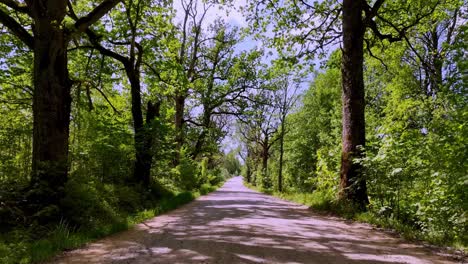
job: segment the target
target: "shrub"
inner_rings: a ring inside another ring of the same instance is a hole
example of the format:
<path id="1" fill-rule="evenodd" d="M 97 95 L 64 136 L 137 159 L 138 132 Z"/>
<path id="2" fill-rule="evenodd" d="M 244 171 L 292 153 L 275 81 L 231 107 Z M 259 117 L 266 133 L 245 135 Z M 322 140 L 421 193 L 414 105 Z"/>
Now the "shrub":
<path id="1" fill-rule="evenodd" d="M 66 197 L 61 201 L 64 212 L 71 225 L 82 226 L 86 226 L 91 227 L 99 223 L 119 220 L 120 216 L 115 210 L 115 205 L 118 204 L 118 199 L 114 194 L 112 189 L 106 189 L 103 184 L 91 180 L 87 181 L 78 177 L 74 177 L 68 181 L 65 188 L 66 190 Z"/>
<path id="2" fill-rule="evenodd" d="M 201 183 L 201 178 L 200 169 L 197 163 L 189 157 L 185 148 L 182 148 L 180 155 L 180 163 L 175 168 L 171 170 L 177 180 L 179 186 L 184 190 L 193 190 L 199 187 Z"/>

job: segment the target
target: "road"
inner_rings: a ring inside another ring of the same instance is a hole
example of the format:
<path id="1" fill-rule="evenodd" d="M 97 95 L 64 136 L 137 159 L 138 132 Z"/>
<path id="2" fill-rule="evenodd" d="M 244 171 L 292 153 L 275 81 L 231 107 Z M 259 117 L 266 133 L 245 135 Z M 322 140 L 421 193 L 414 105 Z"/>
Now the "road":
<path id="1" fill-rule="evenodd" d="M 312 212 L 304 206 L 281 200 L 249 189 L 243 186 L 241 177 L 236 177 L 227 181 L 224 186 L 217 191 L 202 197 L 176 210 L 154 218 L 136 226 L 130 230 L 113 235 L 88 245 L 83 248 L 65 253 L 53 260 L 52 263 L 171 263 L 312 263 L 410 263 L 414 264 L 425 263 L 456 263 L 445 257 L 437 255 L 425 247 L 410 243 L 386 233 L 376 230 L 369 225 L 347 221 L 334 217 L 320 215 Z"/>

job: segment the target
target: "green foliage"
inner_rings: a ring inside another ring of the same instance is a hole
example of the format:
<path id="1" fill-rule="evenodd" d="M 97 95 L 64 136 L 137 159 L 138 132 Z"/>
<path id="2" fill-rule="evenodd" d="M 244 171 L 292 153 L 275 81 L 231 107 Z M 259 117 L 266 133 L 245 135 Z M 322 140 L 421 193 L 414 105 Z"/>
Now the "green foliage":
<path id="1" fill-rule="evenodd" d="M 288 116 L 291 132 L 286 136 L 285 143 L 285 155 L 289 161 L 286 165 L 286 187 L 294 190 L 303 191 L 310 191 L 314 189 L 335 191 L 337 186 L 340 161 L 341 149 L 340 143 L 341 135 L 341 127 L 340 74 L 339 70 L 333 66 L 332 62 L 340 58 L 336 58 L 330 61 L 330 68 L 327 68 L 325 72 L 317 75 L 309 90 L 304 95 L 302 100 L 303 104 L 300 110 Z"/>
<path id="2" fill-rule="evenodd" d="M 217 189 L 216 188 L 216 187 L 206 183 L 205 183 L 201 185 L 199 189 L 201 195 L 204 195 Z"/>
<path id="3" fill-rule="evenodd" d="M 114 211 L 112 205 L 116 205 L 116 197 L 105 188 L 104 184 L 92 181 L 86 182 L 79 178 L 73 178 L 67 183 L 66 190 L 66 196 L 62 202 L 64 212 L 68 217 L 72 224 L 80 226 L 92 226 L 100 224 L 98 221 L 106 221 L 106 219 L 110 219 L 112 221 L 116 221 L 118 217 L 118 213 Z"/>
<path id="4" fill-rule="evenodd" d="M 237 175 L 240 173 L 241 169 L 241 165 L 239 161 L 236 156 L 236 152 L 232 151 L 230 152 L 224 156 L 223 165 L 224 168 L 228 171 L 230 175 Z"/>
<path id="5" fill-rule="evenodd" d="M 371 59 L 368 63 L 368 87 L 367 96 L 370 103 L 367 109 L 367 129 L 372 132 L 368 136 L 367 156 L 361 162 L 365 165 L 371 203 L 370 213 L 375 218 L 388 219 L 374 222 L 386 222 L 382 225 L 391 226 L 403 230 L 417 230 L 425 238 L 438 243 L 467 244 L 467 210 L 468 198 L 465 191 L 466 187 L 466 172 L 468 168 L 465 161 L 468 158 L 465 143 L 467 137 L 466 122 L 467 102 L 460 97 L 458 84 L 442 81 L 437 95 L 433 95 L 425 89 L 432 89 L 418 81 L 417 66 L 402 63 L 399 58 L 406 52 L 403 47 L 395 47 L 379 55 L 387 57 L 387 69 L 383 68 L 380 63 Z M 459 78 L 457 72 L 448 74 L 446 81 Z M 447 53 L 451 49 L 447 46 Z"/>
<path id="6" fill-rule="evenodd" d="M 180 152 L 180 159 L 179 163 L 172 171 L 173 174 L 178 186 L 185 190 L 193 190 L 197 188 L 202 184 L 202 180 L 199 167 L 197 163 L 187 154 L 187 149 L 183 148 Z"/>
<path id="7" fill-rule="evenodd" d="M 203 183 L 200 187 L 200 191 L 203 195 L 204 194 L 204 190 L 203 192 L 202 189 L 206 189 L 207 191 L 207 186 L 217 186 L 223 182 L 231 176 L 227 171 L 225 168 L 216 167 L 211 169 L 209 169 L 209 160 L 207 157 L 203 158 L 200 164 L 200 171 L 201 175 L 200 176 L 201 180 Z"/>

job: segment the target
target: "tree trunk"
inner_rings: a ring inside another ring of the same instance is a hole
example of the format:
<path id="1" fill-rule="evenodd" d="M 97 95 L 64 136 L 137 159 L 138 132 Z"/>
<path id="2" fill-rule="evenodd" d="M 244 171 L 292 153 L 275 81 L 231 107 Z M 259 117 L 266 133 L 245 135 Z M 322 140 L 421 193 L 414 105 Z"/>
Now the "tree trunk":
<path id="1" fill-rule="evenodd" d="M 207 135 L 211 125 L 211 116 L 210 111 L 206 105 L 204 107 L 203 120 L 202 127 L 202 131 L 199 135 L 192 155 L 194 159 L 202 152 L 202 149 L 205 142 L 205 139 Z"/>
<path id="2" fill-rule="evenodd" d="M 145 186 L 149 186 L 150 182 L 150 173 L 153 155 L 151 151 L 151 148 L 153 140 L 153 134 L 150 128 L 152 120 L 159 115 L 160 103 L 153 104 L 148 101 L 146 120 L 146 124 L 144 124 L 142 107 L 140 82 L 138 74 L 138 71 L 134 70 L 132 66 L 128 65 L 126 68 L 126 72 L 131 85 L 132 116 L 133 118 L 135 134 L 134 135 L 135 152 L 134 175 L 134 179 L 138 182 L 142 183 Z"/>
<path id="3" fill-rule="evenodd" d="M 68 166 L 68 146 L 71 100 L 71 83 L 67 66 L 67 41 L 66 36 L 61 26 L 65 13 L 66 1 L 59 1 L 54 8 L 45 9 L 38 1 L 34 1 L 31 8 L 34 21 L 33 29 L 35 38 L 33 47 L 34 57 L 34 70 L 33 121 L 33 148 L 31 184 L 33 191 L 32 201 L 41 205 L 58 205 L 64 193 L 64 186 L 67 180 Z"/>
<path id="4" fill-rule="evenodd" d="M 267 138 L 264 142 L 264 144 L 262 146 L 263 150 L 262 151 L 262 169 L 265 176 L 267 175 L 268 164 L 269 148 L 268 146 L 269 142 Z"/>
<path id="5" fill-rule="evenodd" d="M 278 191 L 281 192 L 282 192 L 283 188 L 283 164 L 284 146 L 284 142 L 285 130 L 284 132 L 285 126 L 285 120 L 284 117 L 282 123 L 281 121 L 281 126 L 280 145 L 280 151 L 279 164 L 278 183 Z"/>
<path id="6" fill-rule="evenodd" d="M 180 159 L 180 152 L 184 142 L 184 134 L 183 130 L 185 103 L 185 96 L 183 95 L 177 95 L 175 99 L 175 130 L 176 136 L 175 134 L 176 148 L 174 160 L 174 166 L 178 166 Z"/>
<path id="7" fill-rule="evenodd" d="M 427 71 L 430 77 L 429 76 L 431 87 L 431 96 L 436 97 L 442 86 L 443 82 L 443 60 L 441 55 L 439 51 L 439 47 L 440 37 L 436 27 L 429 33 L 431 42 L 427 48 L 431 56 L 430 67 Z"/>
<path id="8" fill-rule="evenodd" d="M 250 162 L 246 161 L 246 181 L 249 183 L 251 183 L 251 173 L 252 175 L 251 169 Z"/>
<path id="9" fill-rule="evenodd" d="M 362 152 L 360 148 L 365 146 L 365 107 L 364 92 L 363 69 L 363 42 L 365 30 L 365 26 L 362 19 L 363 7 L 361 1 L 349 0 L 343 0 L 343 38 L 342 61 L 342 98 L 343 108 L 342 155 L 341 170 L 340 193 L 340 198 L 354 203 L 363 209 L 368 202 L 366 183 L 362 173 L 362 165 L 355 163 L 355 159 L 362 157 Z"/>

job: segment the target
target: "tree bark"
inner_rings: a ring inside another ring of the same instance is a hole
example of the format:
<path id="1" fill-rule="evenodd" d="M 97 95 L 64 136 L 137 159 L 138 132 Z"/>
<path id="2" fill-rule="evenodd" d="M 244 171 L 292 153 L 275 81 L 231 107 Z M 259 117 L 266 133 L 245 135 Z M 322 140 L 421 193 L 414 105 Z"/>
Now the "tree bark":
<path id="1" fill-rule="evenodd" d="M 41 205 L 58 205 L 64 193 L 64 186 L 67 180 L 68 164 L 68 145 L 71 101 L 71 83 L 67 66 L 67 47 L 68 41 L 65 33 L 61 26 L 63 20 L 66 13 L 66 1 L 50 1 L 54 8 L 44 7 L 41 1 L 32 1 L 31 8 L 34 21 L 34 41 L 33 48 L 34 58 L 33 73 L 34 84 L 33 107 L 33 147 L 31 184 L 34 194 L 31 198 Z"/>
<path id="2" fill-rule="evenodd" d="M 443 82 L 443 60 L 439 50 L 439 46 L 440 36 L 436 26 L 429 34 L 431 42 L 427 48 L 430 55 L 431 53 L 430 65 L 433 69 L 429 68 L 427 71 L 430 77 L 429 76 L 431 87 L 431 96 L 435 97 L 440 90 L 442 86 Z"/>
<path id="3" fill-rule="evenodd" d="M 135 134 L 134 135 L 135 152 L 134 175 L 134 179 L 138 182 L 142 183 L 145 186 L 149 186 L 150 182 L 150 176 L 153 154 L 151 150 L 153 139 L 153 131 L 151 131 L 151 123 L 155 117 L 158 117 L 160 113 L 160 103 L 152 104 L 154 103 L 148 101 L 146 117 L 146 121 L 144 124 L 143 117 L 141 94 L 141 87 L 139 77 L 139 72 L 135 70 L 130 64 L 126 69 L 126 72 L 131 85 L 132 116 L 133 118 Z"/>
<path id="4" fill-rule="evenodd" d="M 282 192 L 283 188 L 283 162 L 284 150 L 284 146 L 285 126 L 285 117 L 283 117 L 283 119 L 281 123 L 281 127 L 280 144 L 280 151 L 279 164 L 278 183 L 278 191 L 281 192 Z"/>
<path id="5" fill-rule="evenodd" d="M 343 37 L 342 60 L 342 105 L 343 109 L 342 153 L 340 191 L 340 198 L 351 202 L 357 205 L 363 209 L 368 202 L 366 182 L 362 174 L 362 166 L 356 163 L 354 159 L 362 157 L 363 154 L 361 148 L 365 146 L 365 105 L 364 92 L 363 69 L 363 45 L 365 29 L 362 16 L 363 10 L 362 2 L 353 0 L 343 0 Z"/>
<path id="6" fill-rule="evenodd" d="M 268 138 L 266 138 L 262 146 L 262 169 L 265 176 L 267 175 L 268 164 L 269 152 L 269 142 Z"/>
<path id="7" fill-rule="evenodd" d="M 252 173 L 251 166 L 251 160 L 250 162 L 251 156 L 250 151 L 251 150 L 247 149 L 247 154 L 245 162 L 246 170 L 246 181 L 249 183 L 251 183 L 251 177 Z"/>
<path id="8" fill-rule="evenodd" d="M 176 148 L 174 160 L 174 166 L 178 166 L 180 159 L 180 152 L 184 142 L 184 134 L 183 127 L 184 121 L 185 101 L 186 97 L 183 95 L 177 95 L 175 98 L 175 130 L 176 136 L 175 134 Z"/>
<path id="9" fill-rule="evenodd" d="M 204 105 L 203 119 L 202 122 L 202 131 L 199 135 L 196 142 L 192 156 L 195 160 L 197 157 L 202 151 L 203 145 L 204 147 L 205 140 L 211 125 L 211 110 L 210 110 L 208 105 Z"/>

